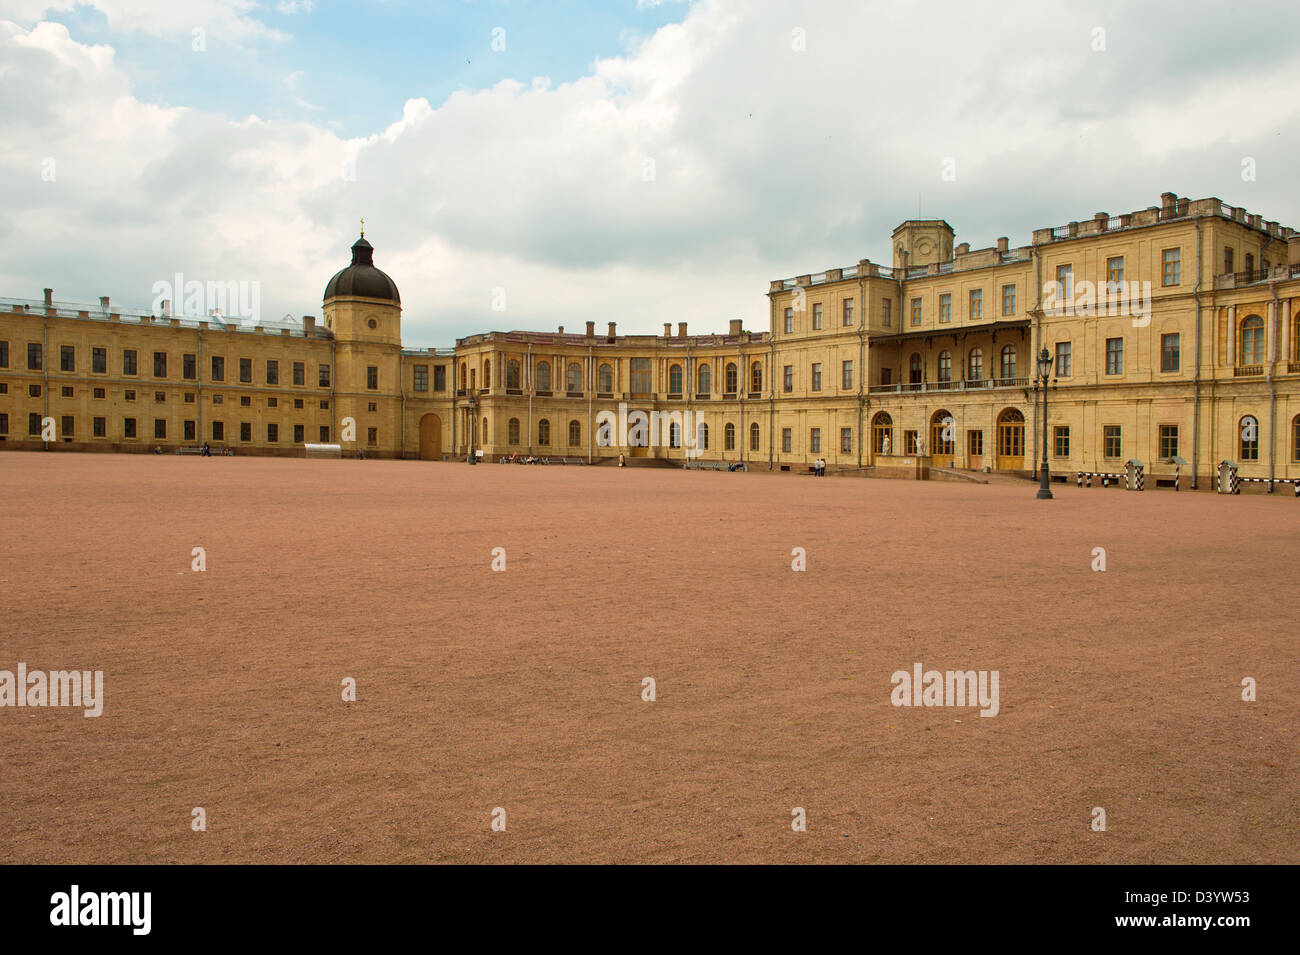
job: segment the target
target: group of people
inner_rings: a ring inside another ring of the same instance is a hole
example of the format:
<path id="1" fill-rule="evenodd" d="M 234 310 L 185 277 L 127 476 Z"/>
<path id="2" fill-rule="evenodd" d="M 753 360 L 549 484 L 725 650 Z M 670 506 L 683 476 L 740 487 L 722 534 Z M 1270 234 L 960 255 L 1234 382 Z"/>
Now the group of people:
<path id="1" fill-rule="evenodd" d="M 826 463 L 824 459 L 818 458 L 813 463 L 813 474 L 817 477 L 824 477 L 826 474 Z"/>

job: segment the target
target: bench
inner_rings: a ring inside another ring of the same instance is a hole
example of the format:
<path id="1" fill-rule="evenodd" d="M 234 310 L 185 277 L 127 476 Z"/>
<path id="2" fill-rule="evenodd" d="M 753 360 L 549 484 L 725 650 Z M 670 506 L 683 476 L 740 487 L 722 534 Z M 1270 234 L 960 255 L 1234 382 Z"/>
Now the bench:
<path id="1" fill-rule="evenodd" d="M 203 452 L 200 447 L 178 447 L 175 451 L 176 455 L 199 455 Z"/>

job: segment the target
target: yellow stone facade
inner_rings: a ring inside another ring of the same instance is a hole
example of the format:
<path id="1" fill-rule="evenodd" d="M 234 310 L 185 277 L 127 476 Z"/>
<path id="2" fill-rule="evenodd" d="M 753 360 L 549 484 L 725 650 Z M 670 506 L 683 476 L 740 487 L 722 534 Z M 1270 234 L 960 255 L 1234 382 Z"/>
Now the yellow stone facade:
<path id="1" fill-rule="evenodd" d="M 1045 346 L 1054 359 L 1048 399 L 1048 461 L 1058 480 L 1082 471 L 1119 472 L 1129 458 L 1144 462 L 1150 483 L 1169 480 L 1179 458 L 1183 476 L 1209 487 L 1219 460 L 1237 462 L 1242 477 L 1300 478 L 1300 235 L 1217 199 L 1188 200 L 1166 192 L 1156 207 L 1035 230 L 1029 246 L 969 249 L 943 220 L 908 220 L 893 231 L 891 266 L 869 262 L 771 282 L 766 330 L 752 331 L 733 320 L 726 334 L 689 335 L 683 323 L 658 335 L 618 335 L 613 322 L 599 335 L 593 322 L 580 332 L 490 332 L 461 339 L 450 349 L 403 349 L 400 301 L 339 290 L 324 300 L 323 319 L 251 326 L 82 306 L 0 299 L 0 448 L 45 448 L 52 418 L 57 446 L 81 450 L 147 451 L 209 444 L 255 454 L 301 454 L 303 442 L 342 443 L 346 455 L 445 459 L 481 450 L 487 461 L 513 454 L 598 461 L 623 455 L 685 462 L 695 428 L 656 424 L 649 448 L 613 429 L 608 447 L 599 441 L 602 412 L 692 413 L 708 428 L 698 458 L 795 471 L 822 457 L 832 469 L 915 476 L 919 467 L 1030 473 L 1040 458 L 1041 423 L 1034 359 Z"/>

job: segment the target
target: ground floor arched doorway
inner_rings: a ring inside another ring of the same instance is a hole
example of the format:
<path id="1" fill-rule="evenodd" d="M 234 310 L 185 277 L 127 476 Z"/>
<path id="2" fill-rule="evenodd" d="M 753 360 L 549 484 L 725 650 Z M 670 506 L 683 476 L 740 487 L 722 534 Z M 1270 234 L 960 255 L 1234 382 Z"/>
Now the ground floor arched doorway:
<path id="1" fill-rule="evenodd" d="M 442 423 L 439 415 L 431 413 L 425 415 L 420 419 L 419 430 L 419 458 L 427 460 L 442 460 Z"/>
<path id="2" fill-rule="evenodd" d="M 998 419 L 997 432 L 997 470 L 1024 470 L 1025 424 L 1023 413 L 1014 408 L 1008 408 L 1002 412 Z"/>

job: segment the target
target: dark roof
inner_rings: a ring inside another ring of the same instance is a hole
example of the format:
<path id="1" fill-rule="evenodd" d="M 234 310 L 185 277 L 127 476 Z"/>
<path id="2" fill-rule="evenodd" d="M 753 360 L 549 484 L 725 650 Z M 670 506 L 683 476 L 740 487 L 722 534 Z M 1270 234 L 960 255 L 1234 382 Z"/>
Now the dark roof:
<path id="1" fill-rule="evenodd" d="M 373 246 L 362 236 L 352 247 L 352 264 L 335 274 L 328 283 L 324 295 L 325 301 L 337 296 L 353 296 L 387 300 L 400 304 L 400 296 L 396 285 L 388 275 L 373 265 Z"/>

